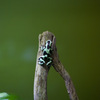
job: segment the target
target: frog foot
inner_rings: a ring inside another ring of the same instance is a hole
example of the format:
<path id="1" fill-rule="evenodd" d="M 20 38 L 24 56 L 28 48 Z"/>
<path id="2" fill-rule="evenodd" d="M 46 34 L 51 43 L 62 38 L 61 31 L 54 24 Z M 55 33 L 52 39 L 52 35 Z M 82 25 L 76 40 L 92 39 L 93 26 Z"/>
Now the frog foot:
<path id="1" fill-rule="evenodd" d="M 38 63 L 38 64 L 42 65 L 45 64 L 44 57 L 45 56 L 41 56 L 40 58 L 39 56 Z"/>
<path id="2" fill-rule="evenodd" d="M 49 67 L 51 67 L 52 63 L 52 61 L 49 61 L 46 65 Z"/>

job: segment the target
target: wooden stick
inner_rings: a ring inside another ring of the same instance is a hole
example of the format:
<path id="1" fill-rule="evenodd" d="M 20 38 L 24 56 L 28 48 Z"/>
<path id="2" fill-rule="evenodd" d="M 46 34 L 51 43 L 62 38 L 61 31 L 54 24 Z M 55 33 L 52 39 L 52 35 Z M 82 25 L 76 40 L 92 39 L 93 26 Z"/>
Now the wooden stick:
<path id="1" fill-rule="evenodd" d="M 65 69 L 61 62 L 60 62 L 57 52 L 56 43 L 56 39 L 54 35 L 50 32 L 46 31 L 39 35 L 39 47 L 37 55 L 36 66 L 35 74 L 34 83 L 34 100 L 48 100 L 47 97 L 47 77 L 49 70 L 49 69 L 46 65 L 42 66 L 38 64 L 38 59 L 41 55 L 42 57 L 42 52 L 40 48 L 41 46 L 45 45 L 45 44 L 47 40 L 51 40 L 52 41 L 52 45 L 53 51 L 52 56 L 51 56 L 53 60 L 53 64 L 52 64 L 56 71 L 61 75 L 65 82 L 65 85 L 67 89 L 67 91 L 69 95 L 70 100 L 79 100 L 77 95 L 72 81 L 68 73 Z"/>

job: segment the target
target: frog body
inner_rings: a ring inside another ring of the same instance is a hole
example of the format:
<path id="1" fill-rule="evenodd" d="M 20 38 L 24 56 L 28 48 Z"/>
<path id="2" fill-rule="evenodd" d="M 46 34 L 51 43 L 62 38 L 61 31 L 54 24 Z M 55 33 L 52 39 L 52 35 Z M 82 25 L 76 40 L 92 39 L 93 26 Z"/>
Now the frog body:
<path id="1" fill-rule="evenodd" d="M 53 49 L 51 48 L 52 44 L 51 40 L 47 40 L 45 46 L 43 48 L 41 45 L 41 49 L 43 53 L 43 56 L 40 56 L 38 60 L 38 63 L 41 65 L 45 64 L 46 62 L 46 64 L 49 68 L 52 64 L 52 60 L 51 56 Z"/>

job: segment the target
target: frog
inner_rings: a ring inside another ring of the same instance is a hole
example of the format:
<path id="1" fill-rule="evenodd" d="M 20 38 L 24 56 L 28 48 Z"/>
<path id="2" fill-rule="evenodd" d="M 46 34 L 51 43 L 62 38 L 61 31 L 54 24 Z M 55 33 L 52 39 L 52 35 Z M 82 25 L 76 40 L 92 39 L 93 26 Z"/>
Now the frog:
<path id="1" fill-rule="evenodd" d="M 42 46 L 40 47 L 43 53 L 43 56 L 40 56 L 38 59 L 38 64 L 42 65 L 46 64 L 47 67 L 50 67 L 52 64 L 52 60 L 51 55 L 53 50 L 52 47 L 52 41 L 51 40 L 47 40 L 45 46 L 44 47 Z"/>

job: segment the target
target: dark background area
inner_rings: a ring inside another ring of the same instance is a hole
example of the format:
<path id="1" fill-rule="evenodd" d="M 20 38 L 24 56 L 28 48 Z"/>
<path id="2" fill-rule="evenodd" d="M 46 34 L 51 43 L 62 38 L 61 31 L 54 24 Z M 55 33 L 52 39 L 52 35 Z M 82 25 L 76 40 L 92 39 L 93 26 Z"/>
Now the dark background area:
<path id="1" fill-rule="evenodd" d="M 19 96 L 23 100 L 33 100 L 33 89 L 35 69 L 36 62 L 36 58 L 38 47 L 38 35 L 47 30 L 53 33 L 56 37 L 56 42 L 58 50 L 59 57 L 62 63 L 70 75 L 74 84 L 77 93 L 80 100 L 99 100 L 100 88 L 100 50 L 100 2 L 96 0 L 47 0 L 0 0 L 0 92 L 6 92 L 9 94 L 14 94 Z M 64 81 L 59 74 L 55 71 L 53 67 L 51 67 L 48 77 L 48 85 L 47 89 L 48 91 L 48 100 L 69 100 L 68 94 L 66 90 Z"/>

